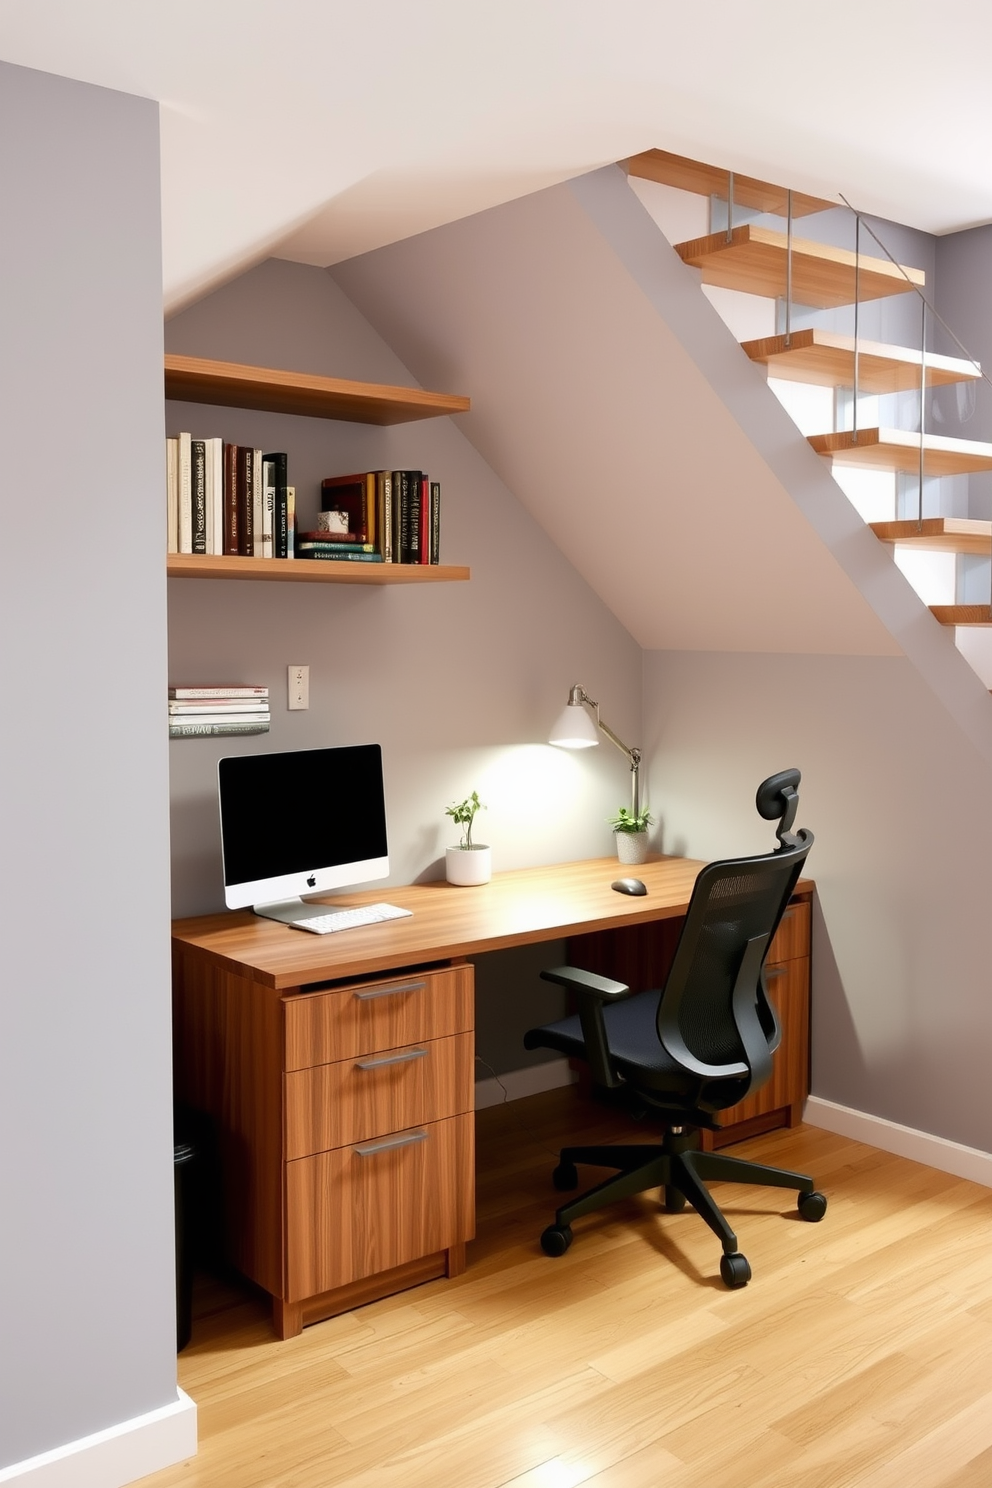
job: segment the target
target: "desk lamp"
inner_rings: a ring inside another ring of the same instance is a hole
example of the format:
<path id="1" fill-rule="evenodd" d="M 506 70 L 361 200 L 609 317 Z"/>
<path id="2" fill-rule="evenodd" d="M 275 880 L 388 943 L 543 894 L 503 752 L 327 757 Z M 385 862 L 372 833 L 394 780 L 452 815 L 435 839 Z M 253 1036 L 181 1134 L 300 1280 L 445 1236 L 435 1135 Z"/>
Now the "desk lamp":
<path id="1" fill-rule="evenodd" d="M 632 791 L 632 815 L 637 816 L 639 808 L 639 769 L 642 752 L 625 744 L 601 718 L 599 706 L 580 685 L 576 684 L 571 687 L 567 704 L 550 733 L 548 742 L 558 747 L 580 749 L 598 745 L 597 727 L 624 755 L 630 764 Z M 586 707 L 595 710 L 595 724 L 587 711 Z"/>

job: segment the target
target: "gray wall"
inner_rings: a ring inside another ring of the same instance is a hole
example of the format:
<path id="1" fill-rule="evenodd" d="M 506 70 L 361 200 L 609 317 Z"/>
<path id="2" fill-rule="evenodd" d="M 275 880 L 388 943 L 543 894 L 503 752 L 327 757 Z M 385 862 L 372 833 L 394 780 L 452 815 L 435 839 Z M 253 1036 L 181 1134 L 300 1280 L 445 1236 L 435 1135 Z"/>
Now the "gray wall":
<path id="1" fill-rule="evenodd" d="M 769 773 L 795 765 L 803 771 L 799 820 L 816 834 L 808 868 L 819 889 L 814 935 L 813 1091 L 819 1096 L 984 1150 L 992 1150 L 992 1111 L 985 1096 L 992 1018 L 989 985 L 988 901 L 992 871 L 992 779 L 988 763 L 938 707 L 908 659 L 815 657 L 670 652 L 645 654 L 645 744 L 649 752 L 651 797 L 661 815 L 664 849 L 705 857 L 771 849 L 775 838 L 753 808 L 754 788 Z"/>
<path id="2" fill-rule="evenodd" d="M 605 714 L 622 735 L 636 740 L 640 731 L 640 649 L 449 418 L 386 428 L 169 403 L 167 407 L 168 427 L 286 451 L 304 525 L 313 525 L 321 476 L 383 466 L 426 469 L 443 487 L 442 560 L 471 566 L 469 584 L 384 588 L 178 580 L 170 584 L 170 677 L 176 682 L 247 681 L 269 684 L 274 719 L 269 734 L 241 741 L 173 740 L 171 748 L 173 896 L 177 915 L 208 911 L 223 905 L 216 807 L 215 761 L 223 754 L 379 741 L 384 751 L 392 883 L 443 877 L 443 848 L 458 837 L 443 811 L 475 788 L 487 805 L 475 833 L 492 844 L 496 870 L 611 853 L 614 844 L 605 819 L 626 798 L 627 769 L 611 747 L 574 755 L 546 746 L 547 732 L 577 680 L 603 701 Z M 361 379 L 411 384 L 411 375 L 322 270 L 270 260 L 168 322 L 165 339 L 170 350 Z M 519 1034 L 536 1019 L 554 1013 L 556 998 L 517 957 L 503 955 L 484 973 L 503 998 L 503 1035 L 480 1039 L 480 1053 L 500 1071 L 526 1063 Z M 311 666 L 310 711 L 289 714 L 286 707 L 286 666 L 300 661 Z"/>
<path id="3" fill-rule="evenodd" d="M 0 237 L 0 437 L 6 453 L 0 579 L 3 645 L 0 690 L 8 711 L 3 734 L 3 1035 L 0 1044 L 2 1350 L 0 1468 L 176 1401 L 169 1004 L 167 759 L 162 700 L 166 677 L 165 585 L 162 575 L 161 287 L 157 107 L 145 101 L 0 63 L 0 190 L 6 227 Z"/>

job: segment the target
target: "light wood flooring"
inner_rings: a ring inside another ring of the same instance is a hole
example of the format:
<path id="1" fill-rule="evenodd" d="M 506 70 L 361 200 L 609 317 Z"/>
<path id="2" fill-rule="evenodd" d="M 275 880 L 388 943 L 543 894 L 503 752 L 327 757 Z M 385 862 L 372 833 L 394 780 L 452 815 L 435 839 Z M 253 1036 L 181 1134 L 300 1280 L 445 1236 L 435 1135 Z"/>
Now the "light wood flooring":
<path id="1" fill-rule="evenodd" d="M 774 1133 L 731 1149 L 812 1173 L 831 1204 L 821 1224 L 804 1223 L 783 1191 L 715 1187 L 754 1271 L 748 1288 L 729 1293 L 718 1280 L 719 1244 L 693 1212 L 664 1215 L 647 1196 L 575 1223 L 575 1244 L 562 1260 L 544 1258 L 536 1239 L 555 1208 L 549 1149 L 568 1141 L 652 1138 L 570 1091 L 556 1091 L 479 1114 L 479 1230 L 464 1276 L 432 1283 L 305 1330 L 301 1337 L 278 1343 L 259 1299 L 211 1282 L 200 1290 L 192 1343 L 179 1358 L 179 1381 L 199 1405 L 199 1457 L 142 1480 L 148 1488 L 557 1488 L 988 1488 L 992 1481 L 992 1191 L 812 1128 Z"/>

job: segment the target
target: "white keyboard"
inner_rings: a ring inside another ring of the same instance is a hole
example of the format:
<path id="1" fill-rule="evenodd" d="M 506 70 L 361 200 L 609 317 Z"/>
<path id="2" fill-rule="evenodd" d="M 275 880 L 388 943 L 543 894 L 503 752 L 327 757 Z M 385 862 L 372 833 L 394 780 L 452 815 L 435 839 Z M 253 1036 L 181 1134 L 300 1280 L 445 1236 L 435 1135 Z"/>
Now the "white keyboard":
<path id="1" fill-rule="evenodd" d="M 293 927 L 319 934 L 326 934 L 412 915 L 412 911 L 385 903 L 375 903 L 360 907 L 331 912 L 308 919 L 292 921 Z"/>

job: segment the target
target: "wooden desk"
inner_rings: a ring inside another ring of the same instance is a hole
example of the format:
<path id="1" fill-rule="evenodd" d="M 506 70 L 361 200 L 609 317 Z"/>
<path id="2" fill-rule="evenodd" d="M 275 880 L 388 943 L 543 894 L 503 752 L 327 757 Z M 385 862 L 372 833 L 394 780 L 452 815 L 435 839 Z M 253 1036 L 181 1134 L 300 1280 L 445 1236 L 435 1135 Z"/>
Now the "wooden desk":
<path id="1" fill-rule="evenodd" d="M 637 869 L 649 892 L 640 898 L 620 895 L 609 887 L 621 870 L 613 858 L 501 873 L 488 885 L 462 889 L 439 883 L 368 890 L 327 900 L 348 907 L 381 899 L 412 909 L 412 917 L 317 937 L 241 911 L 178 921 L 173 926 L 176 1090 L 178 1098 L 212 1118 L 223 1175 L 226 1253 L 238 1268 L 272 1295 L 276 1331 L 285 1338 L 312 1322 L 439 1275 L 454 1275 L 465 1265 L 465 1245 L 474 1235 L 474 1001 L 470 955 L 557 938 L 588 936 L 586 964 L 607 946 L 610 932 L 632 932 L 634 971 L 651 961 L 656 937 L 684 915 L 701 862 L 658 857 Z M 809 880 L 802 880 L 768 961 L 796 962 L 788 1020 L 790 1087 L 780 1101 L 782 1121 L 795 1119 L 808 1090 Z"/>

